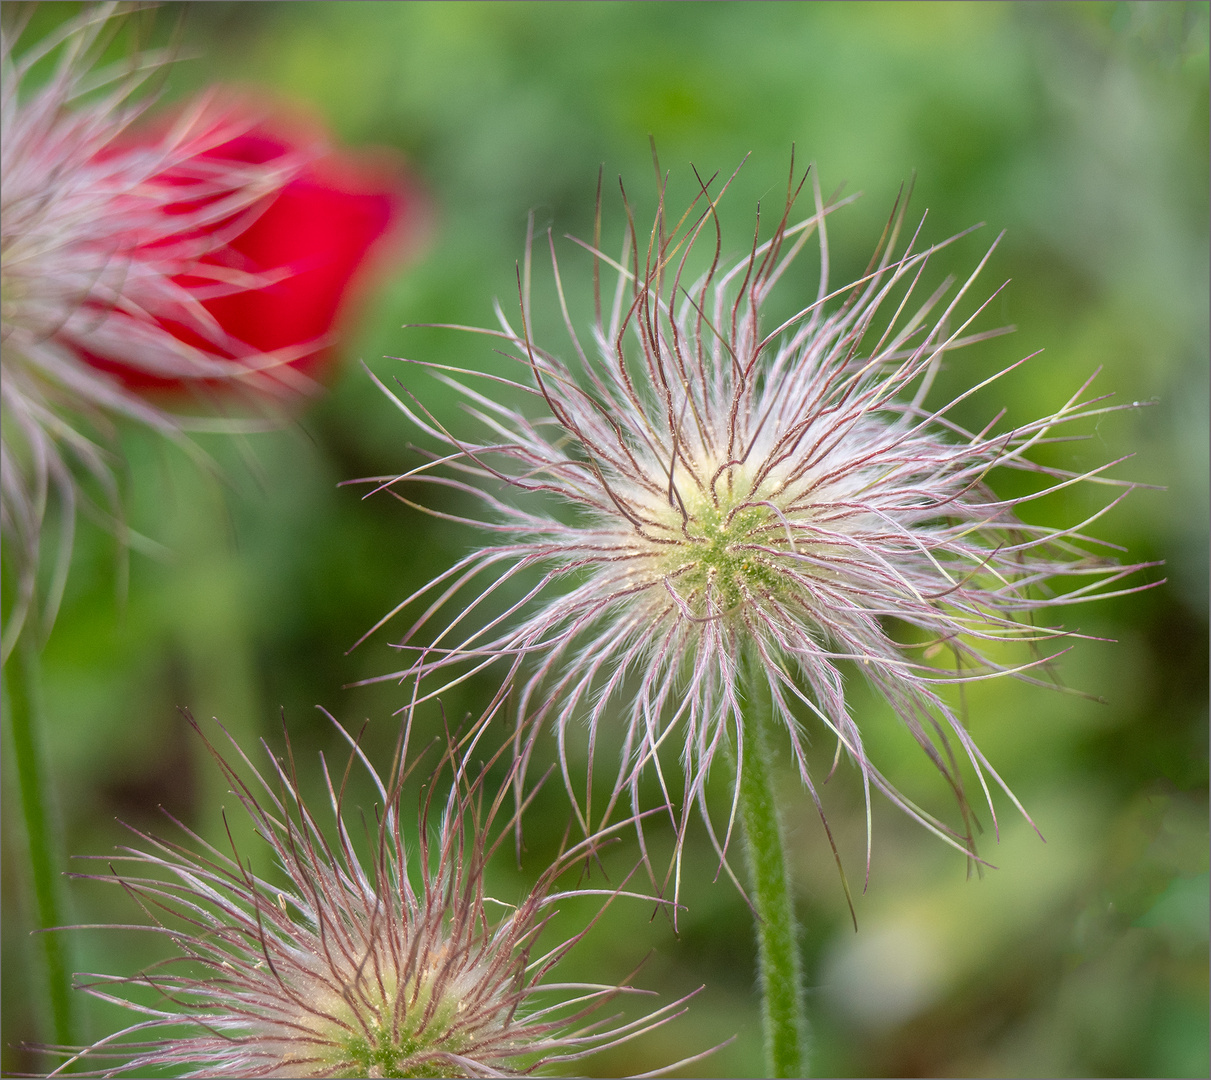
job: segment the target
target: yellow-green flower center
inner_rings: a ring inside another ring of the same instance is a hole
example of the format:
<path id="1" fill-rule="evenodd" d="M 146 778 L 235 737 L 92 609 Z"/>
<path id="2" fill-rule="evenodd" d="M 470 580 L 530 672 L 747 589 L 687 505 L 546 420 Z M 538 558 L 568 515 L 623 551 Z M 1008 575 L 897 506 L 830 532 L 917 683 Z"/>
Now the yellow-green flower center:
<path id="1" fill-rule="evenodd" d="M 666 556 L 664 570 L 670 583 L 697 616 L 716 616 L 735 611 L 749 599 L 783 591 L 784 584 L 769 562 L 770 554 L 755 549 L 780 546 L 781 526 L 777 512 L 759 495 L 753 496 L 734 488 L 732 492 L 714 499 L 703 497 L 686 504 L 687 520 L 682 523 L 678 513 L 678 529 L 682 542 L 673 554 Z"/>
<path id="2" fill-rule="evenodd" d="M 429 1040 L 403 1030 L 393 1031 L 389 1022 L 377 1025 L 370 1032 L 348 1037 L 342 1047 L 344 1053 L 342 1073 L 353 1077 L 412 1078 L 449 1076 L 456 1075 L 448 1061 L 426 1057 L 423 1052 L 438 1049 L 456 1054 L 462 1049 L 465 1039 L 435 1037 Z M 442 1021 L 450 1018 L 435 1016 L 430 1021 L 440 1029 L 445 1027 Z"/>
<path id="3" fill-rule="evenodd" d="M 473 1034 L 459 1021 L 469 973 L 440 980 L 443 985 L 437 1001 L 431 1000 L 440 964 L 436 962 L 427 967 L 420 976 L 409 979 L 401 990 L 394 979 L 380 979 L 363 970 L 345 995 L 334 994 L 329 988 L 312 997 L 307 1015 L 299 1018 L 316 1032 L 329 1046 L 322 1054 L 330 1075 L 371 1078 L 439 1077 L 464 1075 L 450 1061 L 433 1053 L 461 1054 L 470 1044 Z"/>

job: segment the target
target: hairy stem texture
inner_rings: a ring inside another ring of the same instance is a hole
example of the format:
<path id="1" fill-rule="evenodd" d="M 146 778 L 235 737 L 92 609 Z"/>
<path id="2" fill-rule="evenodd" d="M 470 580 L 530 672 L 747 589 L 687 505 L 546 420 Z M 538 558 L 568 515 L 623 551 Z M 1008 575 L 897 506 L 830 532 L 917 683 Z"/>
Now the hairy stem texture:
<path id="1" fill-rule="evenodd" d="M 783 850 L 783 844 L 770 766 L 769 723 L 771 714 L 768 693 L 760 692 L 765 680 L 750 671 L 746 683 L 743 753 L 740 775 L 740 805 L 745 836 L 751 895 L 757 918 L 759 978 L 763 1001 L 763 1020 L 767 1076 L 781 1078 L 806 1076 L 806 1033 L 796 927 Z"/>
<path id="2" fill-rule="evenodd" d="M 38 928 L 45 932 L 38 934 L 48 987 L 55 1041 L 66 1046 L 78 1042 L 75 1031 L 71 975 L 65 943 L 61 933 L 47 932 L 64 924 L 62 872 L 64 864 L 62 839 L 56 826 L 40 728 L 40 655 L 31 633 L 25 633 L 3 667 L 14 752 L 30 859 Z"/>

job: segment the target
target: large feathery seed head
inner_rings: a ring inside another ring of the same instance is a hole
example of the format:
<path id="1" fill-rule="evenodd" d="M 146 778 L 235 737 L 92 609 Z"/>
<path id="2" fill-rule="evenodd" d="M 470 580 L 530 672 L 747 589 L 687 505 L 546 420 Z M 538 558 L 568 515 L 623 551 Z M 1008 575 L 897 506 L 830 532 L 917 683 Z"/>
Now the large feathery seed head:
<path id="1" fill-rule="evenodd" d="M 826 203 L 813 179 L 814 210 L 797 224 L 790 215 L 802 188 L 792 169 L 785 206 L 770 235 L 728 267 L 711 185 L 674 226 L 666 216 L 664 190 L 646 243 L 630 212 L 619 258 L 590 243 L 596 285 L 603 266 L 617 275 L 612 299 L 597 292 L 590 348 L 570 316 L 553 240 L 549 242 L 556 292 L 574 358 L 567 360 L 534 340 L 529 294 L 531 246 L 519 271 L 520 326 L 498 304 L 499 330 L 477 330 L 498 340 L 523 374 L 479 376 L 534 399 L 550 415 L 538 420 L 471 385 L 478 373 L 419 362 L 460 393 L 488 435 L 473 440 L 437 419 L 410 390 L 391 396 L 413 424 L 443 448 L 415 470 L 372 482 L 421 510 L 409 487 L 425 484 L 480 496 L 488 510 L 477 524 L 497 538 L 400 603 L 381 623 L 423 600 L 427 605 L 400 643 L 416 659 L 391 677 L 438 681 L 429 694 L 502 661 L 532 734 L 518 744 L 524 759 L 543 720 L 554 723 L 562 747 L 570 724 L 587 724 L 591 763 L 600 729 L 621 714 L 622 759 L 602 821 L 628 788 L 636 808 L 640 775 L 654 769 L 670 809 L 675 803 L 658 751 L 676 728 L 684 776 L 678 839 L 692 805 L 700 805 L 721 853 L 734 826 L 734 801 L 723 833 L 712 827 L 705 797 L 705 776 L 721 747 L 743 756 L 743 669 L 756 672 L 788 737 L 801 778 L 820 808 L 806 748 L 808 723 L 818 722 L 860 770 L 868 803 L 872 787 L 969 855 L 976 826 L 965 793 L 964 770 L 977 776 L 995 824 L 989 781 L 1011 793 L 976 746 L 947 687 L 1005 675 L 1049 685 L 1050 646 L 1081 636 L 1042 617 L 1083 600 L 1120 594 L 1115 585 L 1142 567 L 1121 564 L 1084 529 L 1135 486 L 1105 475 L 1114 462 L 1077 473 L 1032 459 L 1033 451 L 1077 435 L 1071 427 L 1124 407 L 1088 395 L 1089 379 L 1051 415 L 1008 428 L 965 429 L 958 417 L 962 403 L 1026 361 L 1014 363 L 940 405 L 929 403 L 937 373 L 956 350 L 1004 332 L 975 325 L 991 298 L 972 303 L 972 290 L 999 237 L 966 280 L 925 291 L 926 270 L 959 236 L 929 245 L 906 227 L 907 199 L 899 199 L 865 275 L 837 289 L 829 284 L 828 220 L 849 198 Z M 933 761 L 958 799 L 964 826 L 956 830 L 902 796 L 872 760 L 844 689 L 854 669 L 871 681 Z M 1121 489 L 1108 505 L 1072 528 L 1033 525 L 1020 516 L 1033 501 L 1080 483 Z M 819 249 L 819 289 L 788 318 L 768 326 L 769 295 L 810 241 Z M 991 486 L 998 470 L 1025 474 L 1028 493 L 1000 499 Z M 540 494 L 552 509 L 498 497 L 501 487 Z M 592 780 L 576 803 L 584 829 L 593 829 Z M 709 243 L 707 271 L 690 281 L 690 252 Z"/>

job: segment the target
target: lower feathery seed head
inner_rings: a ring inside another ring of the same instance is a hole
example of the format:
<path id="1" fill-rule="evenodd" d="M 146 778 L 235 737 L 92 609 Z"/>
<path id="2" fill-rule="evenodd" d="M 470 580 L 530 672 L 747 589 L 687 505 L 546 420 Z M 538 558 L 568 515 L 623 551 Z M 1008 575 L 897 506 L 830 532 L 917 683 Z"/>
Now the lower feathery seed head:
<path id="1" fill-rule="evenodd" d="M 97 879 L 122 884 L 181 951 L 177 960 L 135 977 L 85 975 L 84 990 L 143 1017 L 128 1028 L 68 1058 L 53 1074 L 126 1076 L 168 1068 L 183 1076 L 268 1077 L 463 1077 L 531 1074 L 546 1064 L 575 1062 L 596 1049 L 637 1036 L 683 1012 L 684 999 L 632 1021 L 588 1019 L 601 1005 L 631 990 L 628 986 L 549 982 L 546 977 L 588 928 L 536 955 L 536 946 L 563 894 L 553 887 L 565 870 L 582 863 L 605 837 L 566 849 L 516 905 L 494 901 L 486 894 L 485 864 L 519 818 L 495 825 L 496 814 L 513 793 L 514 770 L 494 795 L 482 790 L 492 759 L 475 778 L 458 762 L 453 739 L 428 787 L 415 840 L 402 824 L 407 724 L 391 770 L 380 778 L 351 737 L 352 755 L 364 764 L 380 796 L 369 858 L 357 853 L 345 823 L 342 780 L 325 775 L 335 825 L 326 829 L 307 805 L 291 758 L 276 760 L 271 784 L 232 743 L 248 783 L 208 741 L 207 745 L 287 879 L 283 888 L 254 874 L 246 856 L 226 855 L 193 836 L 193 847 L 136 832 L 144 845 L 107 861 L 114 875 Z M 577 895 L 631 896 L 621 886 Z M 439 778 L 447 765 L 452 778 L 447 790 Z M 440 823 L 431 831 L 430 814 L 440 810 Z M 147 1004 L 146 990 L 155 990 L 160 1001 Z M 79 1074 L 79 1063 L 97 1070 Z"/>

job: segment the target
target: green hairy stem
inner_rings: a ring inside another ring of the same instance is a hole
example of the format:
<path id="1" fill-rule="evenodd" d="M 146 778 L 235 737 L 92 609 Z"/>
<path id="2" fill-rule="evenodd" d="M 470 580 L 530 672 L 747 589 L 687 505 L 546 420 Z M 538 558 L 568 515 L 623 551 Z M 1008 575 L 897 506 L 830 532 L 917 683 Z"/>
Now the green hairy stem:
<path id="1" fill-rule="evenodd" d="M 37 934 L 49 995 L 55 1042 L 67 1046 L 76 1045 L 73 990 L 66 945 L 63 935 L 52 930 L 64 925 L 63 844 L 56 824 L 41 732 L 40 665 L 38 649 L 27 632 L 4 665 L 4 678 L 16 768 L 28 844 L 38 928 L 44 932 Z"/>
<path id="2" fill-rule="evenodd" d="M 771 708 L 765 678 L 750 668 L 746 681 L 746 705 L 743 721 L 743 759 L 740 771 L 740 808 L 746 844 L 750 894 L 757 918 L 759 976 L 762 997 L 767 1076 L 781 1078 L 806 1076 L 807 1027 L 803 1007 L 802 981 L 792 900 L 785 863 L 781 827 L 773 788 L 769 739 Z"/>

